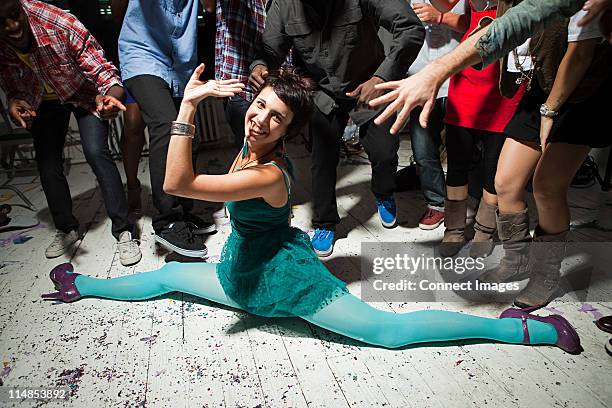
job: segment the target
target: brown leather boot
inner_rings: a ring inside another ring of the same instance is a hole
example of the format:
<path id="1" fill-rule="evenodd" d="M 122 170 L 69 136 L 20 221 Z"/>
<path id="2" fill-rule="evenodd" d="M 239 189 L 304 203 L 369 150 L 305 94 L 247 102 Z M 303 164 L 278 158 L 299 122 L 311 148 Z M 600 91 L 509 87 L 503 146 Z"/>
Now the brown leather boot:
<path id="1" fill-rule="evenodd" d="M 497 206 L 490 205 L 481 199 L 475 219 L 474 229 L 475 233 L 470 250 L 470 257 L 475 258 L 483 258 L 489 256 L 494 249 L 493 236 L 496 230 L 496 215 Z"/>
<path id="2" fill-rule="evenodd" d="M 452 256 L 459 252 L 466 242 L 464 234 L 466 223 L 467 200 L 456 201 L 447 199 L 445 202 L 445 218 L 444 220 L 445 230 L 443 239 L 439 247 L 439 252 L 441 256 L 446 257 Z"/>
<path id="3" fill-rule="evenodd" d="M 529 221 L 528 210 L 515 213 L 504 214 L 497 211 L 497 231 L 505 252 L 498 267 L 486 272 L 478 278 L 483 282 L 495 283 L 521 280 L 527 277 L 527 268 L 529 257 L 529 245 L 532 240 L 529 231 Z"/>
<path id="4" fill-rule="evenodd" d="M 560 279 L 560 274 L 561 264 L 564 258 L 568 231 L 557 234 L 545 235 L 538 231 L 538 227 L 530 247 L 528 267 L 528 271 L 531 275 L 528 285 L 518 294 L 514 301 L 515 305 L 520 308 L 533 307 L 541 307 L 547 304 L 555 297 Z"/>

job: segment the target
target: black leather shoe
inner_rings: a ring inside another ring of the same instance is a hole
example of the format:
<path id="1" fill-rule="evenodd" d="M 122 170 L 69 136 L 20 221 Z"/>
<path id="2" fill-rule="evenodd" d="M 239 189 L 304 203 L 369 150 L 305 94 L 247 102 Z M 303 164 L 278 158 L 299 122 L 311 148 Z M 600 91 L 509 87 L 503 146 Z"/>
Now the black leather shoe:
<path id="1" fill-rule="evenodd" d="M 612 333 L 612 316 L 604 316 L 596 321 L 596 326 L 601 330 L 610 333 Z"/>

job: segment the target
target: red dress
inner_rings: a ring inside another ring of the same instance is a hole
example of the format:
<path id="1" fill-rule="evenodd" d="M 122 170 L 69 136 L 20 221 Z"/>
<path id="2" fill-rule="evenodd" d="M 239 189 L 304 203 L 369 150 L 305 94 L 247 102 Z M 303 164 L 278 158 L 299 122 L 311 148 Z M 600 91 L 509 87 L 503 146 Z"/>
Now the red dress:
<path id="1" fill-rule="evenodd" d="M 449 87 L 445 123 L 462 127 L 502 133 L 515 112 L 525 90 L 523 85 L 520 88 L 513 98 L 509 99 L 502 96 L 499 91 L 500 63 L 494 63 L 480 71 L 470 67 L 451 77 Z M 471 13 L 470 18 L 470 27 L 461 41 L 465 41 L 469 33 L 478 27 L 480 20 L 485 17 L 496 18 L 496 9 L 481 11 L 476 11 L 470 0 Z"/>

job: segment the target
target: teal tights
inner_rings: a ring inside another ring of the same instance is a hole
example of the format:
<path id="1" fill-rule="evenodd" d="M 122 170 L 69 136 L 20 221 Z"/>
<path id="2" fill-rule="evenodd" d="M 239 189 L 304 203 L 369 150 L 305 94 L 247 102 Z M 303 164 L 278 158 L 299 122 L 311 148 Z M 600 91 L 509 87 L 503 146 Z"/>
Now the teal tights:
<path id="1" fill-rule="evenodd" d="M 521 321 L 517 319 L 492 319 L 454 312 L 435 310 L 425 310 L 406 313 L 393 313 L 376 309 L 351 294 L 347 294 L 340 297 L 314 314 L 301 317 L 308 322 L 345 336 L 371 344 L 391 348 L 395 348 L 418 343 L 448 341 L 464 339 L 485 339 L 509 343 L 522 343 L 524 334 Z M 150 272 L 109 279 L 99 279 L 81 275 L 76 278 L 76 285 L 81 295 L 121 300 L 143 300 L 176 291 L 190 294 L 221 304 L 240 309 L 239 305 L 227 297 L 217 277 L 215 264 L 191 263 L 170 263 L 157 270 Z M 558 334 L 552 325 L 534 320 L 527 321 L 531 344 L 556 344 Z"/>

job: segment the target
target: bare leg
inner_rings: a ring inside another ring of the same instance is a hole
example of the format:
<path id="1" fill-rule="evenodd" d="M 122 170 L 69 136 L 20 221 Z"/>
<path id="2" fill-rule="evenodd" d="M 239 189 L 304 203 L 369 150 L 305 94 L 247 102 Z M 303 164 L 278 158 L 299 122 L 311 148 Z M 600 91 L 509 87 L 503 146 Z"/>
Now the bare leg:
<path id="1" fill-rule="evenodd" d="M 539 145 L 519 142 L 511 138 L 507 138 L 505 142 L 499 159 L 495 181 L 495 187 L 497 192 L 499 213 L 517 213 L 523 211 L 526 207 L 524 199 L 524 189 L 533 173 L 538 162 L 541 156 L 541 151 Z"/>
<path id="2" fill-rule="evenodd" d="M 489 193 L 484 188 L 482 198 L 486 203 L 492 206 L 497 206 L 498 202 L 498 198 L 497 195 Z"/>
<path id="3" fill-rule="evenodd" d="M 536 168 L 534 176 L 534 194 L 539 216 L 539 226 L 544 234 L 559 234 L 569 229 L 570 215 L 567 200 L 567 192 L 572 179 L 586 157 L 590 151 L 590 147 L 581 145 L 574 145 L 562 143 L 553 143 L 547 146 Z"/>
<path id="4" fill-rule="evenodd" d="M 125 119 L 121 147 L 123 155 L 123 160 L 127 183 L 128 193 L 128 203 L 131 210 L 140 209 L 140 183 L 138 179 L 138 172 L 139 162 L 145 141 L 145 137 L 144 133 L 145 125 L 140 113 L 140 109 L 137 103 L 126 104 L 127 110 L 124 117 Z"/>
<path id="5" fill-rule="evenodd" d="M 447 199 L 449 200 L 456 201 L 460 201 L 467 200 L 468 196 L 468 185 L 466 184 L 467 185 L 457 187 L 447 186 Z"/>

